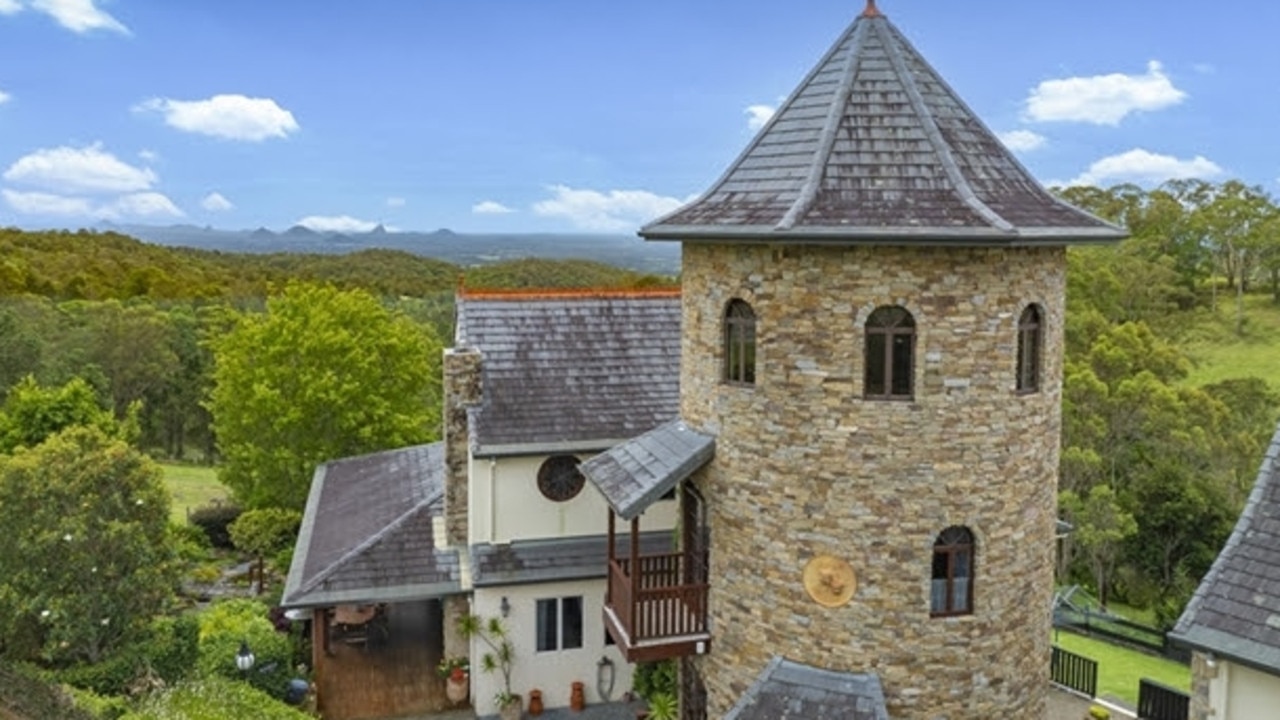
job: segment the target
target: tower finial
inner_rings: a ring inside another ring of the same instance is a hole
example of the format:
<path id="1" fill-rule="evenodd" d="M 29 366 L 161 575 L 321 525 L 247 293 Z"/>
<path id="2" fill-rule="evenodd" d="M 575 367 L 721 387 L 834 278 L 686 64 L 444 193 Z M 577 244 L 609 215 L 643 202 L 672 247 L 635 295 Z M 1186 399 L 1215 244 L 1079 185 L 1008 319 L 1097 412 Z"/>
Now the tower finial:
<path id="1" fill-rule="evenodd" d="M 860 17 L 869 18 L 883 17 L 883 13 L 878 8 L 876 4 L 876 0 L 867 0 L 867 5 Z"/>

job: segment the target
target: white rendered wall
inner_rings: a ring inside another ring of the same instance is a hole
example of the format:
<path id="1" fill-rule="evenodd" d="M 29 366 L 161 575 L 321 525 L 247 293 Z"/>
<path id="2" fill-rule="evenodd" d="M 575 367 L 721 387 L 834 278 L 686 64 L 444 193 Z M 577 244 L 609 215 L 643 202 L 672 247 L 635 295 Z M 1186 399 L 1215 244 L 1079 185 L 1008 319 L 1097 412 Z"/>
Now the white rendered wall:
<path id="1" fill-rule="evenodd" d="M 1217 678 L 1212 681 L 1210 687 L 1210 698 L 1216 716 L 1225 720 L 1259 720 L 1280 716 L 1280 678 L 1234 663 L 1230 663 L 1219 659 L 1220 666 Z"/>
<path id="2" fill-rule="evenodd" d="M 593 580 L 475 589 L 472 608 L 481 618 L 501 617 L 501 598 L 506 596 L 510 605 L 510 614 L 504 621 L 515 650 L 511 686 L 512 692 L 522 696 L 522 701 L 527 709 L 531 689 L 541 689 L 545 708 L 565 707 L 569 705 L 572 681 L 582 681 L 586 703 L 590 705 L 604 701 L 597 689 L 598 663 L 604 656 L 613 662 L 614 684 L 610 699 L 617 702 L 632 686 L 632 665 L 626 662 L 616 647 L 604 645 L 605 632 L 602 616 L 605 581 Z M 536 652 L 536 600 L 581 596 L 583 600 L 583 647 L 579 649 Z M 480 660 L 487 648 L 479 639 L 472 639 L 472 701 L 478 717 L 497 713 L 493 697 L 502 687 L 501 673 L 485 673 L 480 670 Z"/>
<path id="3" fill-rule="evenodd" d="M 470 459 L 469 522 L 471 543 L 506 543 L 517 540 L 578 536 L 601 535 L 607 532 L 607 504 L 589 480 L 577 496 L 565 502 L 554 502 L 545 498 L 537 487 L 537 471 L 549 455 Z M 675 526 L 677 502 L 657 501 L 641 518 L 641 530 L 667 530 Z M 625 533 L 630 525 L 619 521 L 618 532 Z M 591 456 L 579 453 L 578 458 L 585 461 Z"/>

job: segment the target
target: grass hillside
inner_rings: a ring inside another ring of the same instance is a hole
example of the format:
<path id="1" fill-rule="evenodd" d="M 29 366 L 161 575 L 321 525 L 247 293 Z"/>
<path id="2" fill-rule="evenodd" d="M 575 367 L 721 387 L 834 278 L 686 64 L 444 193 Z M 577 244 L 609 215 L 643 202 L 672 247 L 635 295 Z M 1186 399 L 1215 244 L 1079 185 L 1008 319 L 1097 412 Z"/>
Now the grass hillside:
<path id="1" fill-rule="evenodd" d="M 1280 306 L 1268 295 L 1249 295 L 1245 297 L 1245 319 L 1243 335 L 1236 335 L 1236 306 L 1234 296 L 1220 296 L 1217 311 L 1205 309 L 1191 315 L 1189 324 L 1184 328 L 1182 347 L 1196 365 L 1187 381 L 1194 385 L 1202 385 L 1233 378 L 1254 377 L 1264 378 L 1274 389 L 1280 390 Z"/>
<path id="2" fill-rule="evenodd" d="M 230 497 L 230 491 L 218 482 L 215 469 L 211 467 L 173 464 L 161 464 L 165 481 L 172 498 L 171 518 L 174 522 L 185 523 L 188 511 L 216 500 L 224 500 Z"/>

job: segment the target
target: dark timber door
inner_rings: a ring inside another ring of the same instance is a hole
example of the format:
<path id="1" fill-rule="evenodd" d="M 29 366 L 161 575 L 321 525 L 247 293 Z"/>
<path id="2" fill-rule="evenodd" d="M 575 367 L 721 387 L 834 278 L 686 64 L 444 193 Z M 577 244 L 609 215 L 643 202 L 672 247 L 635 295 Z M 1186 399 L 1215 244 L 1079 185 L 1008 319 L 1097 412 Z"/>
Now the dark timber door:
<path id="1" fill-rule="evenodd" d="M 683 484 L 681 503 L 682 519 L 682 548 L 684 555 L 684 569 L 682 582 L 687 585 L 702 584 L 707 583 L 709 554 L 709 530 L 707 523 L 705 504 L 697 490 L 688 481 Z"/>
<path id="2" fill-rule="evenodd" d="M 680 708 L 681 720 L 707 720 L 707 692 L 694 659 L 688 656 L 681 658 L 679 671 L 680 687 Z"/>

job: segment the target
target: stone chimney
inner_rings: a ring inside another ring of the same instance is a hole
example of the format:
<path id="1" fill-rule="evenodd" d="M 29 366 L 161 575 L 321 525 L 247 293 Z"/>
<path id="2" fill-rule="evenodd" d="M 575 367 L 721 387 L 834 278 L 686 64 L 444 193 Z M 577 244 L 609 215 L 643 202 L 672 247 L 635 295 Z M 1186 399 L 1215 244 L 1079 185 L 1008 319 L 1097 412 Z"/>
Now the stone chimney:
<path id="1" fill-rule="evenodd" d="M 468 542 L 468 497 L 470 440 L 468 417 L 468 409 L 482 400 L 481 368 L 481 352 L 471 348 L 453 348 L 445 350 L 443 365 L 443 408 L 446 473 L 445 484 L 445 532 L 449 546 L 466 546 Z"/>

